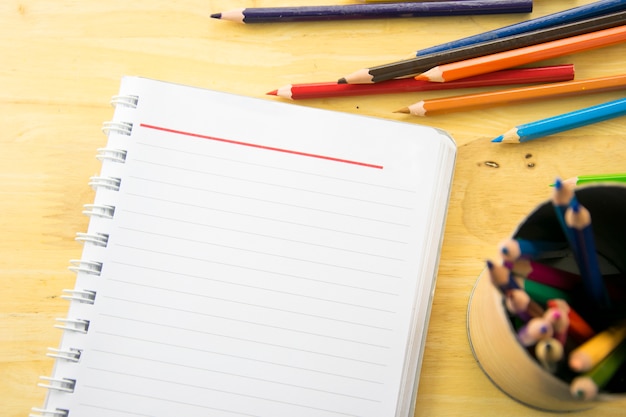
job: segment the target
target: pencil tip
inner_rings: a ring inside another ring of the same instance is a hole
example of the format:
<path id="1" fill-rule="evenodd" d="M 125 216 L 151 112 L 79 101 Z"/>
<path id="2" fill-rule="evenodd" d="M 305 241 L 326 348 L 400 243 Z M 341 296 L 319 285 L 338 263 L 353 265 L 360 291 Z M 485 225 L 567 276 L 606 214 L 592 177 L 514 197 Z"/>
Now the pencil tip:
<path id="1" fill-rule="evenodd" d="M 408 107 L 407 107 L 394 111 L 394 113 L 397 113 L 410 114 L 410 111 Z"/>
<path id="2" fill-rule="evenodd" d="M 267 92 L 266 95 L 277 95 L 278 91 L 279 90 L 272 90 L 274 91 Z"/>
<path id="3" fill-rule="evenodd" d="M 423 74 L 419 74 L 421 75 L 414 76 L 415 80 L 424 81 L 430 81 L 430 79 L 427 75 Z"/>
<path id="4" fill-rule="evenodd" d="M 213 13 L 215 14 L 211 14 L 210 17 L 213 18 L 217 19 L 221 19 L 222 14 L 220 13 Z"/>
<path id="5" fill-rule="evenodd" d="M 347 84 L 347 82 L 346 78 L 343 77 L 341 78 L 336 82 L 339 84 Z"/>
<path id="6" fill-rule="evenodd" d="M 503 135 L 501 135 L 493 139 L 492 140 L 491 142 L 495 143 L 499 143 L 502 142 L 503 138 Z"/>

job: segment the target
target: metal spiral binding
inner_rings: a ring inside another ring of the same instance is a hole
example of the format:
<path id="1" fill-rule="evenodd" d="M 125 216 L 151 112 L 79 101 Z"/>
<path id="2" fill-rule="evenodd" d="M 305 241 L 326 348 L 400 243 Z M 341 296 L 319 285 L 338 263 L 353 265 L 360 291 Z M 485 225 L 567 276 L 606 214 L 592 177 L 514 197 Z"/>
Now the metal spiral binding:
<path id="1" fill-rule="evenodd" d="M 60 296 L 63 299 L 72 301 L 73 300 L 84 303 L 90 304 L 94 304 L 95 300 L 96 292 L 89 290 L 78 290 L 64 289 L 61 291 L 65 294 Z"/>
<path id="2" fill-rule="evenodd" d="M 95 189 L 102 188 L 109 189 L 115 191 L 119 191 L 121 183 L 121 178 L 113 177 L 91 176 L 88 185 Z"/>
<path id="3" fill-rule="evenodd" d="M 115 206 L 103 205 L 89 204 L 85 204 L 82 213 L 88 216 L 93 216 L 111 219 L 113 218 L 115 210 Z"/>
<path id="4" fill-rule="evenodd" d="M 74 392 L 76 382 L 74 379 L 64 378 L 61 379 L 42 376 L 40 378 L 48 383 L 39 383 L 38 386 L 43 387 L 49 389 L 72 393 Z"/>
<path id="5" fill-rule="evenodd" d="M 89 320 L 75 319 L 68 319 L 58 318 L 55 320 L 64 324 L 53 325 L 56 328 L 86 334 L 88 330 L 90 324 Z"/>
<path id="6" fill-rule="evenodd" d="M 68 378 L 54 378 L 40 375 L 41 382 L 37 385 L 47 389 L 73 394 L 77 380 Z M 69 270 L 78 273 L 100 276 L 103 265 L 101 261 L 82 260 L 70 260 Z M 85 319 L 57 318 L 54 327 L 67 331 L 85 334 L 89 331 L 90 321 Z M 94 305 L 96 296 L 96 291 L 81 289 L 64 289 L 61 298 L 74 302 Z M 125 163 L 127 155 L 127 150 L 106 147 L 97 149 L 96 158 L 102 162 Z M 64 349 L 48 348 L 46 356 L 59 360 L 75 363 L 79 362 L 83 351 L 75 348 Z M 93 176 L 87 184 L 96 190 L 101 189 L 119 191 L 122 178 L 101 176 Z M 113 120 L 103 123 L 102 130 L 106 135 L 115 134 L 131 136 L 133 127 L 132 123 Z M 103 204 L 85 204 L 83 214 L 109 219 L 113 218 L 115 211 L 115 206 Z M 104 233 L 77 233 L 75 239 L 82 243 L 87 243 L 102 247 L 107 247 L 109 235 Z M 29 417 L 69 417 L 69 410 L 59 408 L 32 408 Z M 112 106 L 116 107 L 120 106 L 134 109 L 138 104 L 138 96 L 132 95 L 118 95 L 112 97 L 110 102 Z"/>
<path id="7" fill-rule="evenodd" d="M 115 133 L 123 135 L 130 136 L 132 132 L 133 124 L 128 122 L 109 121 L 103 123 L 102 127 L 102 131 L 107 135 L 111 133 Z"/>
<path id="8" fill-rule="evenodd" d="M 69 417 L 69 410 L 62 409 L 58 409 L 58 408 L 54 410 L 38 408 L 32 408 L 31 411 L 37 414 L 30 413 L 28 417 Z"/>
<path id="9" fill-rule="evenodd" d="M 78 232 L 75 239 L 76 240 L 82 243 L 89 243 L 93 244 L 97 246 L 106 247 L 108 242 L 109 234 L 98 233 L 92 234 Z"/>
<path id="10" fill-rule="evenodd" d="M 106 160 L 115 162 L 120 163 L 124 163 L 126 159 L 127 154 L 126 150 L 107 148 L 98 148 L 96 158 L 101 161 L 105 161 Z"/>
<path id="11" fill-rule="evenodd" d="M 46 353 L 46 356 L 51 357 L 57 359 L 61 359 L 76 363 L 79 362 L 82 352 L 83 351 L 79 349 L 71 348 L 68 350 L 62 350 L 50 347 L 48 349 L 49 353 Z"/>
<path id="12" fill-rule="evenodd" d="M 113 107 L 120 105 L 125 107 L 136 108 L 137 106 L 139 97 L 135 95 L 116 95 L 111 98 L 110 103 Z"/>
<path id="13" fill-rule="evenodd" d="M 70 265 L 68 268 L 69 270 L 77 273 L 79 272 L 83 272 L 85 273 L 99 276 L 101 272 L 102 268 L 102 263 L 93 261 L 83 260 L 70 260 Z"/>

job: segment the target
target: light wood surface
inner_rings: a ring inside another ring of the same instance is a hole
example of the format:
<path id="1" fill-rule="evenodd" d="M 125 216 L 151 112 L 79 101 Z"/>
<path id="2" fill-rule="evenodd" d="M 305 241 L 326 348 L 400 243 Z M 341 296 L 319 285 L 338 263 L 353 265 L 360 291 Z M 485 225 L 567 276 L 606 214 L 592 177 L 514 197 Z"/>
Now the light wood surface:
<path id="1" fill-rule="evenodd" d="M 325 4 L 329 1 L 225 0 L 220 1 L 110 0 L 6 0 L 0 3 L 0 214 L 0 415 L 8 417 L 26 416 L 32 406 L 41 406 L 45 393 L 37 384 L 39 375 L 49 375 L 54 363 L 44 355 L 48 346 L 58 346 L 61 334 L 53 325 L 55 317 L 64 317 L 68 303 L 58 297 L 62 289 L 73 287 L 74 274 L 67 270 L 68 260 L 79 257 L 82 249 L 73 239 L 76 232 L 86 230 L 87 218 L 81 214 L 83 204 L 92 202 L 94 193 L 85 183 L 100 170 L 94 151 L 106 143 L 99 126 L 113 114 L 107 100 L 117 92 L 121 75 L 137 75 L 271 99 L 265 93 L 288 83 L 333 81 L 357 69 L 406 58 L 417 49 L 587 3 L 583 0 L 536 0 L 532 14 L 449 17 L 289 24 L 243 25 L 210 19 L 209 14 L 238 7 Z M 466 307 L 473 284 L 499 241 L 510 233 L 529 210 L 550 196 L 548 184 L 555 178 L 626 169 L 626 120 L 621 118 L 520 145 L 491 144 L 489 140 L 517 124 L 624 96 L 623 91 L 507 106 L 422 118 L 391 112 L 423 98 L 459 94 L 449 91 L 300 101 L 293 103 L 440 127 L 451 133 L 458 143 L 459 152 L 415 416 L 521 416 L 544 415 L 515 402 L 498 390 L 480 370 L 471 354 L 466 331 Z M 626 45 L 619 45 L 543 62 L 547 63 L 575 63 L 577 78 L 596 77 L 624 72 Z M 577 415 L 622 416 L 625 404 L 612 402 Z"/>

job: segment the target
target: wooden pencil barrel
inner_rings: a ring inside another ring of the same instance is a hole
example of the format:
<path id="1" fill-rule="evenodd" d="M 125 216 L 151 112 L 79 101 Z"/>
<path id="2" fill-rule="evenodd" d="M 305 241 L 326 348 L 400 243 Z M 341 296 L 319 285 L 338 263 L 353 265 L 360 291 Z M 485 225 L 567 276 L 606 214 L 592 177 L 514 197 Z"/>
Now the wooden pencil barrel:
<path id="1" fill-rule="evenodd" d="M 473 354 L 482 370 L 497 387 L 514 399 L 530 407 L 546 411 L 559 412 L 579 411 L 591 408 L 598 402 L 625 398 L 625 393 L 601 393 L 592 401 L 577 400 L 571 395 L 569 383 L 546 371 L 532 355 L 518 342 L 516 332 L 505 308 L 502 294 L 491 282 L 488 270 L 484 270 L 480 275 L 471 293 L 468 305 L 467 318 L 468 337 Z M 576 197 L 591 213 L 596 246 L 603 273 L 616 271 L 626 275 L 626 191 L 626 187 L 618 185 L 591 185 L 576 189 Z M 565 239 L 551 202 L 547 201 L 540 205 L 523 220 L 512 236 L 525 239 L 552 240 Z M 565 267 L 574 261 L 570 253 L 558 261 Z"/>

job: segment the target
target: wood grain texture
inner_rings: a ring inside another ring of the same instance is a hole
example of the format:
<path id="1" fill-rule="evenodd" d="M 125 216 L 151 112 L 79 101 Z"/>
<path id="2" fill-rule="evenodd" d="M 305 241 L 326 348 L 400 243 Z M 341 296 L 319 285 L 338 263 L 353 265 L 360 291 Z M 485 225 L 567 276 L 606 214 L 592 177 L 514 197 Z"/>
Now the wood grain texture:
<path id="1" fill-rule="evenodd" d="M 82 0 L 4 0 L 0 5 L 0 119 L 2 127 L 0 138 L 0 361 L 0 415 L 7 417 L 26 416 L 31 407 L 41 405 L 45 392 L 36 386 L 39 375 L 49 375 L 53 362 L 44 356 L 47 346 L 57 346 L 61 335 L 52 325 L 55 317 L 64 317 L 68 303 L 58 298 L 63 288 L 72 288 L 75 275 L 67 270 L 68 260 L 80 257 L 81 246 L 73 240 L 76 232 L 86 230 L 88 219 L 81 214 L 82 205 L 93 201 L 93 192 L 87 185 L 88 178 L 100 170 L 94 151 L 106 143 L 99 126 L 113 114 L 107 100 L 117 92 L 121 75 L 138 75 L 270 99 L 265 93 L 285 84 L 332 81 L 359 68 L 404 59 L 418 49 L 582 4 L 586 0 L 536 0 L 533 14 L 401 19 L 366 21 L 293 23 L 245 26 L 210 19 L 209 14 L 238 7 L 258 7 L 291 4 L 329 4 L 322 0 L 282 2 L 267 0 L 248 1 Z M 529 210 L 549 197 L 548 185 L 557 175 L 562 177 L 622 170 L 626 154 L 626 132 L 623 118 L 520 145 L 495 145 L 488 141 L 516 124 L 621 97 L 619 92 L 515 105 L 444 115 L 424 119 L 392 113 L 396 109 L 425 98 L 456 94 L 452 91 L 321 99 L 293 103 L 440 127 L 452 133 L 460 147 L 415 416 L 543 415 L 514 402 L 490 383 L 474 361 L 467 340 L 465 320 L 468 297 L 485 261 L 502 238 L 509 235 Z M 545 64 L 575 63 L 577 79 L 621 73 L 624 69 L 626 45 L 619 45 L 549 61 Z M 610 403 L 577 415 L 622 416 L 625 403 Z M 487 161 L 497 162 L 495 169 Z"/>

